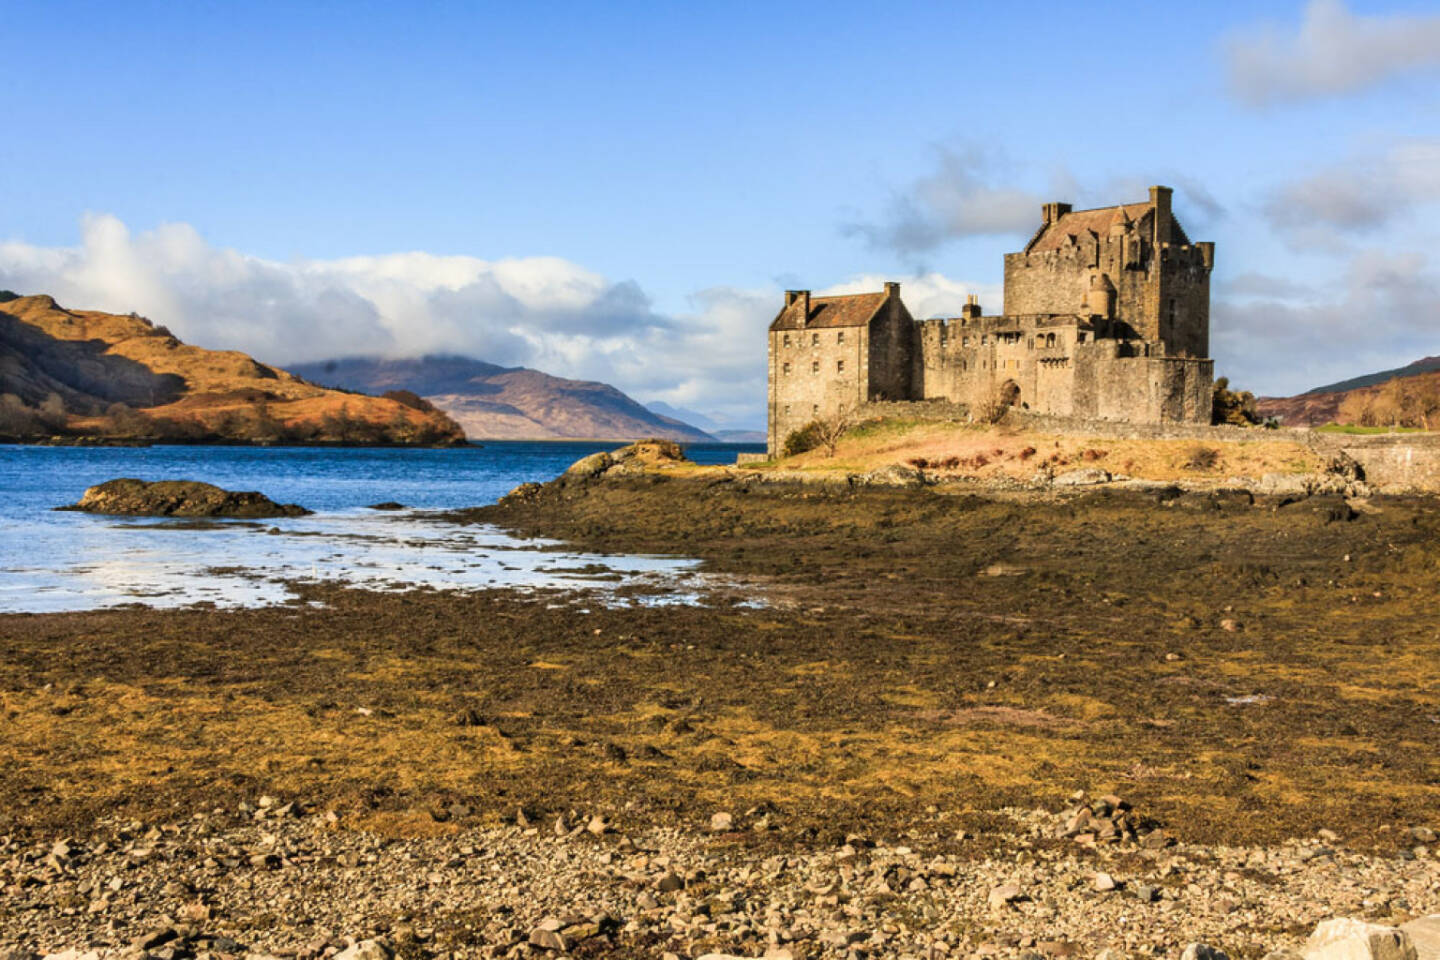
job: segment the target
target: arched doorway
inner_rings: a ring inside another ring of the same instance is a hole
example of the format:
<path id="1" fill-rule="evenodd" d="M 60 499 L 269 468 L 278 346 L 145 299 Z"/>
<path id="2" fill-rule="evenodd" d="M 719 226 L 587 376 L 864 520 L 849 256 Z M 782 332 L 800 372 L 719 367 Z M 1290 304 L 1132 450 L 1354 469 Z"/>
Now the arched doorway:
<path id="1" fill-rule="evenodd" d="M 1019 385 L 1013 380 L 1007 380 L 1002 385 L 1000 389 L 1000 400 L 1003 405 L 1011 407 L 1019 407 L 1021 404 L 1021 391 Z"/>

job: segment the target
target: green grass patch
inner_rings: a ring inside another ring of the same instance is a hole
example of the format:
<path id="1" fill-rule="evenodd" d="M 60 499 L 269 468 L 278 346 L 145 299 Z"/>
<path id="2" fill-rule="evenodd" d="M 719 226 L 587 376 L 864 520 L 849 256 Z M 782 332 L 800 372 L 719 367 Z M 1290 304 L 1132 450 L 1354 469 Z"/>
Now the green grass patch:
<path id="1" fill-rule="evenodd" d="M 1315 428 L 1316 432 L 1340 434 L 1359 434 L 1363 435 L 1397 433 L 1421 433 L 1426 432 L 1420 428 L 1410 427 L 1372 426 L 1365 426 L 1350 424 L 1338 424 L 1333 423 Z"/>

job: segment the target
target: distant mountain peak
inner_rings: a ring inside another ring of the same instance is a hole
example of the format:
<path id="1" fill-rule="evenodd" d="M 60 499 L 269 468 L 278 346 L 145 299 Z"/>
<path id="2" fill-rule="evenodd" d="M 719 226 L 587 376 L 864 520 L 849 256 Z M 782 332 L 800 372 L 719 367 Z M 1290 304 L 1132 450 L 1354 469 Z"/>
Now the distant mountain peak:
<path id="1" fill-rule="evenodd" d="M 714 437 L 684 420 L 652 411 L 612 386 L 601 382 L 567 379 L 524 367 L 504 367 L 464 355 L 434 354 L 407 358 L 352 356 L 291 367 L 297 375 L 321 385 L 368 392 L 407 390 L 426 398 L 461 424 L 471 439 L 638 439 L 652 436 L 683 441 L 713 441 Z"/>

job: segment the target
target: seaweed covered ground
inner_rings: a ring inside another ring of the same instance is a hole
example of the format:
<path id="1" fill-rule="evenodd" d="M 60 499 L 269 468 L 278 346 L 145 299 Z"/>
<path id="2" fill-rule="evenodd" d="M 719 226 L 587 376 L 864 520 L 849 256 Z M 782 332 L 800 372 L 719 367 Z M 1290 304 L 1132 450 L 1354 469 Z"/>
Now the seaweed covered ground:
<path id="1" fill-rule="evenodd" d="M 307 588 L 302 604 L 257 610 L 123 611 L 0 618 L 1 832 L 76 825 L 104 810 L 146 813 L 270 792 L 336 806 L 367 822 L 434 826 L 430 813 L 461 802 L 485 820 L 609 803 L 661 821 L 728 807 L 776 806 L 776 823 L 795 835 L 897 824 L 937 803 L 982 817 L 997 805 L 1056 803 L 1078 788 L 1120 790 L 1148 815 L 1200 841 L 1272 841 L 1342 824 L 1349 840 L 1385 845 L 1394 826 L 1424 819 L 1440 804 L 1440 646 L 1435 585 L 1440 515 L 1432 501 L 1373 501 L 1365 513 L 1326 499 L 1253 506 L 1248 495 L 1097 495 L 1063 501 L 1001 501 L 912 490 L 837 491 L 644 478 L 554 487 L 536 498 L 478 510 L 468 518 L 614 551 L 684 551 L 744 583 L 704 606 L 610 607 L 589 600 L 497 592 L 384 594 Z"/>

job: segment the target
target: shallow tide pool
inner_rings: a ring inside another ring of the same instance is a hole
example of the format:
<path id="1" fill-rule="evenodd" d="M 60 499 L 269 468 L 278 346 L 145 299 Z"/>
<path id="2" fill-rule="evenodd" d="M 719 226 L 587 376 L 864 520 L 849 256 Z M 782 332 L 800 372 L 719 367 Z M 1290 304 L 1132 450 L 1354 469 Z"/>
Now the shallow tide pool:
<path id="1" fill-rule="evenodd" d="M 152 607 L 260 605 L 293 601 L 295 582 L 322 581 L 372 589 L 476 589 L 499 588 L 583 590 L 608 603 L 697 603 L 703 591 L 724 585 L 696 571 L 698 561 L 673 557 L 611 556 L 565 551 L 552 542 L 516 539 L 492 527 L 443 523 L 436 512 L 492 502 L 521 482 L 550 479 L 579 457 L 615 444 L 505 443 L 454 450 L 411 450 L 207 447 L 101 448 L 0 447 L 0 612 L 57 612 L 140 603 Z M 297 502 L 318 512 L 312 516 L 261 521 L 196 521 L 98 516 L 53 510 L 76 500 L 87 486 L 124 475 L 148 479 L 197 479 L 234 489 L 255 489 L 281 502 Z M 693 458 L 722 463 L 744 447 L 690 449 Z M 400 514 L 368 510 L 366 504 L 397 500 L 410 508 Z"/>

